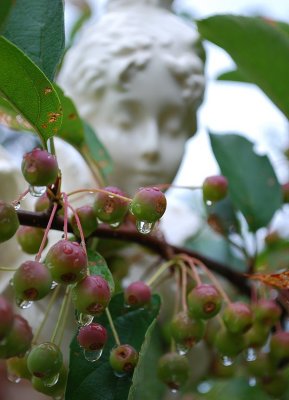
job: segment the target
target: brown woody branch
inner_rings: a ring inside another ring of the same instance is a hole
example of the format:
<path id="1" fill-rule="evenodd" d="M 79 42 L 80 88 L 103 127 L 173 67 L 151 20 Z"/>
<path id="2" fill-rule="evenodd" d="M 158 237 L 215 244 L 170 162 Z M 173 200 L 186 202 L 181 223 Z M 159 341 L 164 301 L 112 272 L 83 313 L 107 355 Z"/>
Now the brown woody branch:
<path id="1" fill-rule="evenodd" d="M 123 226 L 116 229 L 101 224 L 91 236 L 109 239 L 115 239 L 123 241 L 135 243 L 150 249 L 161 255 L 165 260 L 169 259 L 178 254 L 186 254 L 200 260 L 211 270 L 224 277 L 238 288 L 242 292 L 246 294 L 250 294 L 250 288 L 247 277 L 224 264 L 202 255 L 196 252 L 183 247 L 173 246 L 167 243 L 164 238 L 154 234 L 144 235 L 139 233 L 132 225 L 128 226 Z M 21 225 L 23 225 L 46 228 L 49 218 L 49 213 L 43 212 L 33 212 L 22 210 L 17 210 L 18 216 Z M 51 229 L 62 231 L 63 229 L 63 218 L 58 216 L 53 219 Z M 72 228 L 68 223 L 68 231 L 73 233 Z"/>

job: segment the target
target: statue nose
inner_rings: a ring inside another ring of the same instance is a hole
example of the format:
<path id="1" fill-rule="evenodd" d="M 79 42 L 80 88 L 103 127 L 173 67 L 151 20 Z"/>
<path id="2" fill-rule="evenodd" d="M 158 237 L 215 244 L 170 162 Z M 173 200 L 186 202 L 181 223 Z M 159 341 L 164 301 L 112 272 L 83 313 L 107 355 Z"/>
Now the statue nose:
<path id="1" fill-rule="evenodd" d="M 160 153 L 160 136 L 159 129 L 157 123 L 153 119 L 148 125 L 144 134 L 143 147 L 143 157 L 148 160 L 152 161 L 156 161 L 159 159 Z"/>

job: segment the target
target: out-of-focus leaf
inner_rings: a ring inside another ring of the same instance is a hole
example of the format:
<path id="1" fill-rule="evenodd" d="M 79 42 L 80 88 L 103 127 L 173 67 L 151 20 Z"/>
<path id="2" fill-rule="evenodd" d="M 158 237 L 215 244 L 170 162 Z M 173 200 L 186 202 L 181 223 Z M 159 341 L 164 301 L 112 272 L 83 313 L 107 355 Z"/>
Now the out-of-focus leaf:
<path id="1" fill-rule="evenodd" d="M 76 338 L 72 341 L 70 349 L 70 359 L 69 372 L 65 400 L 127 400 L 133 377 L 129 375 L 121 377 L 117 377 L 114 373 L 109 363 L 109 358 L 110 352 L 115 343 L 106 315 L 104 315 L 94 320 L 106 328 L 108 332 L 108 341 L 101 357 L 97 362 L 93 363 L 87 361 L 84 356 L 82 351 L 77 342 Z M 146 341 L 150 341 L 150 330 L 146 337 L 146 333 L 154 322 L 158 314 L 160 306 L 160 299 L 158 295 L 153 296 L 150 308 L 133 310 L 124 307 L 124 299 L 122 294 L 118 294 L 112 298 L 109 308 L 112 318 L 122 344 L 131 344 L 135 349 L 141 353 L 139 362 L 133 374 L 138 374 L 138 368 L 142 368 L 142 358 L 144 355 L 146 347 Z"/>
<path id="2" fill-rule="evenodd" d="M 65 40 L 64 35 L 64 19 L 63 0 L 57 0 L 49 1 L 45 0 L 17 0 L 6 22 L 3 34 L 6 38 L 12 42 L 24 52 L 45 74 L 53 82 L 56 69 L 59 63 L 63 53 Z"/>
<path id="3" fill-rule="evenodd" d="M 82 8 L 80 17 L 77 19 L 73 26 L 71 30 L 69 39 L 68 40 L 68 47 L 70 47 L 74 40 L 76 35 L 82 27 L 87 20 L 91 17 L 92 13 L 92 11 L 88 3 L 85 3 L 83 8 Z"/>
<path id="4" fill-rule="evenodd" d="M 15 3 L 15 1 L 13 0 L 1 0 L 1 4 L 0 21 L 0 33 L 1 31 L 3 26 L 5 22 L 6 22 L 10 12 L 11 12 L 12 7 Z"/>
<path id="5" fill-rule="evenodd" d="M 286 116 L 289 118 L 289 103 L 288 99 L 289 77 L 288 71 L 289 61 L 289 35 L 283 30 L 260 18 L 247 17 L 232 15 L 218 15 L 197 21 L 199 31 L 203 38 L 208 40 L 221 47 L 230 54 L 240 71 L 248 80 L 257 84 Z"/>
<path id="6" fill-rule="evenodd" d="M 259 272 L 267 272 L 267 273 L 276 271 L 284 269 L 289 269 L 289 244 L 288 240 L 281 239 L 273 245 L 267 248 L 260 253 L 258 255 L 256 262 L 256 270 Z"/>
<path id="7" fill-rule="evenodd" d="M 261 281 L 262 283 L 281 289 L 288 289 L 289 287 L 289 271 L 287 271 L 277 274 L 262 274 L 260 273 L 252 275 L 248 275 L 250 279 L 255 280 Z"/>
<path id="8" fill-rule="evenodd" d="M 112 294 L 114 293 L 115 289 L 115 285 L 113 277 L 110 271 L 105 259 L 103 258 L 101 254 L 93 250 L 88 249 L 87 252 L 89 264 L 89 268 L 91 275 L 101 275 L 108 283 Z"/>
<path id="9" fill-rule="evenodd" d="M 253 150 L 253 143 L 244 137 L 234 134 L 219 135 L 210 133 L 211 145 L 215 156 L 223 175 L 227 177 L 229 184 L 229 194 L 235 208 L 241 211 L 245 217 L 251 231 L 255 231 L 260 228 L 267 226 L 274 214 L 282 205 L 282 195 L 281 188 L 273 168 L 267 156 L 263 155 L 257 155 Z"/>
<path id="10" fill-rule="evenodd" d="M 3 37 L 0 37 L 0 52 L 1 56 L 0 71 L 0 92 L 8 101 L 26 120 L 37 132 L 45 146 L 48 139 L 56 134 L 61 126 L 62 116 L 60 101 L 51 83 L 44 74 L 23 52 L 10 42 Z"/>
<path id="11" fill-rule="evenodd" d="M 236 69 L 237 70 L 233 70 L 222 73 L 219 76 L 218 74 L 217 80 L 224 81 L 231 81 L 245 83 L 252 83 L 254 82 L 250 82 L 247 78 L 240 70 Z"/>
<path id="12" fill-rule="evenodd" d="M 236 233 L 240 232 L 240 225 L 235 212 L 231 199 L 227 196 L 226 198 L 206 206 L 207 216 L 207 220 L 212 229 L 222 234 L 227 235 L 231 233 Z"/>

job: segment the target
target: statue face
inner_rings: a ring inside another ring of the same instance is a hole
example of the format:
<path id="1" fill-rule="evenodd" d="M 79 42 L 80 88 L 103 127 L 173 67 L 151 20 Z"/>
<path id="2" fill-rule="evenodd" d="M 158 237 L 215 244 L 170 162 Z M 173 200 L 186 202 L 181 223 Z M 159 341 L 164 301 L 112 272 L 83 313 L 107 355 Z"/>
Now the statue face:
<path id="1" fill-rule="evenodd" d="M 139 187 L 171 182 L 176 174 L 183 155 L 185 142 L 195 131 L 195 111 L 189 109 L 183 98 L 183 90 L 159 56 L 155 56 L 143 70 L 136 72 L 123 89 L 112 83 L 108 86 L 97 103 L 95 110 L 85 117 L 95 129 L 99 137 L 110 153 L 115 165 L 114 172 L 110 180 L 110 184 L 117 185 L 128 194 L 132 195 Z"/>

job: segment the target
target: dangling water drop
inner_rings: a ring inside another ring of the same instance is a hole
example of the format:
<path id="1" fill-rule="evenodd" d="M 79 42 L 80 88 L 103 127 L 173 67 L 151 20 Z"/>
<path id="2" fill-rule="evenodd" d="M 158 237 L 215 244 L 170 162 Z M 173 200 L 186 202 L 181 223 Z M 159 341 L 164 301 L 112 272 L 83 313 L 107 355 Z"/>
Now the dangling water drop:
<path id="1" fill-rule="evenodd" d="M 118 372 L 114 370 L 113 372 L 116 377 L 121 378 L 127 375 L 127 373 L 125 372 Z"/>
<path id="2" fill-rule="evenodd" d="M 15 383 L 19 383 L 21 381 L 21 377 L 15 374 L 8 372 L 7 377 L 10 382 Z"/>
<path id="3" fill-rule="evenodd" d="M 14 285 L 14 283 L 12 277 L 9 281 L 9 284 L 12 288 Z"/>
<path id="4" fill-rule="evenodd" d="M 114 228 L 118 228 L 120 226 L 121 222 L 114 222 L 116 223 L 112 223 L 111 222 L 110 227 Z"/>
<path id="5" fill-rule="evenodd" d="M 256 378 L 254 377 L 249 377 L 248 383 L 250 387 L 252 387 L 256 386 L 257 382 Z"/>
<path id="6" fill-rule="evenodd" d="M 222 364 L 225 366 L 231 366 L 233 364 L 234 360 L 230 357 L 226 356 L 222 356 L 221 359 Z"/>
<path id="7" fill-rule="evenodd" d="M 208 381 L 202 381 L 197 387 L 198 392 L 202 394 L 205 394 L 209 392 L 212 388 L 212 384 Z"/>
<path id="8" fill-rule="evenodd" d="M 51 286 L 51 290 L 55 289 L 58 285 L 59 284 L 55 281 L 52 281 Z"/>
<path id="9" fill-rule="evenodd" d="M 173 394 L 177 394 L 178 393 L 178 389 L 176 388 L 170 388 L 170 392 Z"/>
<path id="10" fill-rule="evenodd" d="M 136 221 L 136 227 L 139 232 L 143 234 L 149 234 L 152 230 L 154 226 L 154 224 L 146 221 Z"/>
<path id="11" fill-rule="evenodd" d="M 245 357 L 246 361 L 251 362 L 256 360 L 257 356 L 255 349 L 251 348 L 248 348 L 245 353 Z"/>
<path id="12" fill-rule="evenodd" d="M 59 373 L 51 377 L 44 379 L 42 379 L 43 384 L 48 387 L 51 387 L 55 385 L 58 381 L 59 377 Z"/>
<path id="13" fill-rule="evenodd" d="M 190 348 L 182 344 L 177 343 L 176 345 L 176 349 L 179 354 L 182 355 L 186 355 L 188 353 L 189 349 Z"/>
<path id="14" fill-rule="evenodd" d="M 208 200 L 207 199 L 206 204 L 207 206 L 211 206 L 212 205 L 212 201 Z"/>
<path id="15" fill-rule="evenodd" d="M 46 191 L 46 186 L 34 186 L 30 185 L 29 187 L 29 191 L 32 196 L 35 197 L 41 197 Z"/>
<path id="16" fill-rule="evenodd" d="M 20 202 L 18 202 L 14 204 L 14 208 L 16 211 L 20 209 Z"/>
<path id="17" fill-rule="evenodd" d="M 64 396 L 61 395 L 53 397 L 53 400 L 61 400 L 64 398 L 62 397 Z"/>
<path id="18" fill-rule="evenodd" d="M 79 313 L 77 317 L 77 318 L 79 325 L 84 326 L 90 325 L 92 323 L 94 316 L 92 315 L 87 314 L 83 313 Z"/>
<path id="19" fill-rule="evenodd" d="M 101 356 L 103 351 L 103 348 L 102 348 L 98 350 L 84 350 L 84 356 L 86 360 L 90 362 L 94 362 L 98 360 Z"/>
<path id="20" fill-rule="evenodd" d="M 19 308 L 23 309 L 27 309 L 32 306 L 33 302 L 34 301 L 24 300 L 20 298 L 16 298 L 16 303 Z"/>

